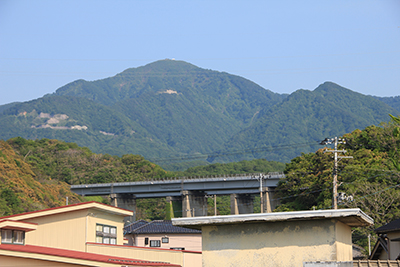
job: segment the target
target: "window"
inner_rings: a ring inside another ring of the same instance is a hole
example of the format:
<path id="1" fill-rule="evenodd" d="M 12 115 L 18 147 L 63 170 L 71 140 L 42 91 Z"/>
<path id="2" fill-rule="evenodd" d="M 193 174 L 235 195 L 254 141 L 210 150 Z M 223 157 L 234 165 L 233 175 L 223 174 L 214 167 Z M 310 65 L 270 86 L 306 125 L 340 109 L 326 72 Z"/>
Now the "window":
<path id="1" fill-rule="evenodd" d="M 145 245 L 148 245 L 149 242 L 149 238 L 146 237 L 144 241 Z"/>
<path id="2" fill-rule="evenodd" d="M 24 243 L 25 237 L 25 233 L 24 231 L 12 230 L 4 229 L 2 230 L 1 231 L 1 243 L 15 244 L 19 244 L 23 245 Z"/>
<path id="3" fill-rule="evenodd" d="M 160 240 L 150 240 L 150 247 L 160 247 L 161 245 Z"/>
<path id="4" fill-rule="evenodd" d="M 181 247 L 176 247 L 172 248 L 169 249 L 173 250 L 185 250 L 185 248 Z"/>
<path id="5" fill-rule="evenodd" d="M 96 224 L 96 243 L 111 244 L 116 244 L 117 242 L 116 243 L 117 234 L 116 227 L 107 225 Z"/>
<path id="6" fill-rule="evenodd" d="M 162 243 L 169 243 L 169 238 L 167 237 L 162 237 Z"/>
<path id="7" fill-rule="evenodd" d="M 24 234 L 26 234 L 22 231 L 13 231 L 13 240 L 15 244 L 24 244 Z"/>

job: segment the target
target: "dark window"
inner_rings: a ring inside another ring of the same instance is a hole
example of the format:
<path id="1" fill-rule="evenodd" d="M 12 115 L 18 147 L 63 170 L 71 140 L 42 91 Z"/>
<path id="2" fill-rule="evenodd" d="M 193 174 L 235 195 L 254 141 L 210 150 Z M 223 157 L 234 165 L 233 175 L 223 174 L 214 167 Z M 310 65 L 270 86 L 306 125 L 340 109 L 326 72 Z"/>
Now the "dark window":
<path id="1" fill-rule="evenodd" d="M 167 237 L 162 237 L 162 243 L 169 243 L 169 238 Z"/>
<path id="2" fill-rule="evenodd" d="M 179 247 L 174 247 L 176 248 L 171 248 L 169 249 L 176 250 L 185 250 L 185 248 Z"/>
<path id="3" fill-rule="evenodd" d="M 25 233 L 24 231 L 12 230 L 5 229 L 1 230 L 1 243 L 10 244 L 19 244 L 23 245 L 25 240 Z"/>
<path id="4" fill-rule="evenodd" d="M 117 228 L 113 226 L 98 224 L 96 224 L 96 243 L 112 244 L 116 244 L 117 233 Z"/>
<path id="5" fill-rule="evenodd" d="M 149 241 L 149 238 L 146 237 L 144 241 L 146 246 L 147 244 L 148 246 Z"/>
<path id="6" fill-rule="evenodd" d="M 160 247 L 161 245 L 160 240 L 150 240 L 150 247 Z"/>

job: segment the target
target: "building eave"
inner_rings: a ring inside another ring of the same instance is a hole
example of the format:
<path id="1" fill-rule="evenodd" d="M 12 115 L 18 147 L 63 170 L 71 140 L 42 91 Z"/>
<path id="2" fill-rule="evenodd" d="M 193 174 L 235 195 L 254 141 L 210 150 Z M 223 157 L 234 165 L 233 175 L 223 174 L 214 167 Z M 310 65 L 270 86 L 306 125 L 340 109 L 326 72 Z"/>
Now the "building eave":
<path id="1" fill-rule="evenodd" d="M 367 226 L 375 224 L 374 223 L 373 219 L 357 208 L 358 209 L 348 209 L 326 210 L 304 211 L 282 212 L 265 213 L 255 214 L 245 214 L 235 215 L 215 216 L 182 218 L 176 218 L 172 219 L 172 225 L 181 226 L 196 229 L 201 229 L 201 226 L 212 225 L 247 223 L 272 222 L 292 221 L 299 220 L 312 220 L 331 219 L 335 219 L 351 227 Z"/>
<path id="2" fill-rule="evenodd" d="M 97 202 L 91 201 L 92 202 L 87 202 L 69 205 L 53 208 L 19 214 L 2 217 L 0 217 L 0 220 L 5 220 L 5 219 L 14 221 L 19 220 L 26 220 L 34 218 L 70 212 L 87 209 L 96 209 L 101 210 L 105 212 L 122 216 L 132 216 L 133 211 L 128 210 Z"/>

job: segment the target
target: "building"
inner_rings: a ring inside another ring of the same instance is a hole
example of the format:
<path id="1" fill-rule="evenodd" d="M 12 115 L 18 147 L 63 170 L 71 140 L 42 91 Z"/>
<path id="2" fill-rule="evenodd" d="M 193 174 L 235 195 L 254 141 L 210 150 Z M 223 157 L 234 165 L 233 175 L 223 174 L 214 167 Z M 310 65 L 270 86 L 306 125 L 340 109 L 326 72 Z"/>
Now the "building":
<path id="1" fill-rule="evenodd" d="M 372 260 L 400 260 L 400 219 L 398 219 L 393 221 L 374 230 L 378 235 L 378 239 L 373 249 L 369 258 Z"/>
<path id="2" fill-rule="evenodd" d="M 373 220 L 359 209 L 345 209 L 341 210 L 326 210 L 266 213 L 205 217 L 182 218 L 172 219 L 173 225 L 202 230 L 203 266 L 212 267 L 235 266 L 291 266 L 301 267 L 304 263 L 325 261 L 334 262 L 349 262 L 353 261 L 352 248 L 351 227 L 367 226 L 373 224 Z"/>
<path id="3" fill-rule="evenodd" d="M 142 220 L 138 220 L 124 227 L 124 236 L 128 241 L 128 245 L 134 246 L 155 247 L 178 250 L 201 251 L 202 247 L 201 238 L 201 232 L 200 230 L 174 226 L 170 220 L 156 220 L 149 222 Z"/>
<path id="4" fill-rule="evenodd" d="M 123 221 L 124 217 L 133 215 L 131 211 L 95 202 L 87 202 L 8 216 L 0 217 L 1 240 L 0 249 L 0 265 L 7 262 L 7 266 L 118 266 L 198 266 L 197 262 L 201 262 L 201 252 L 194 252 L 155 248 L 141 248 L 124 245 L 123 229 L 124 225 Z"/>

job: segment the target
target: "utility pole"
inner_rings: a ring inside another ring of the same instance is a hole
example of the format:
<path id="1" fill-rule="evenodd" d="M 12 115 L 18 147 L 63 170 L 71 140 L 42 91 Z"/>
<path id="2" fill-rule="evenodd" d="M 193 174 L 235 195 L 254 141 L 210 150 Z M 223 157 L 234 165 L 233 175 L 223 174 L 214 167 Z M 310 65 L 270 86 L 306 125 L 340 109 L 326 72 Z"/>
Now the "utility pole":
<path id="1" fill-rule="evenodd" d="M 217 216 L 217 207 L 216 196 L 214 193 L 214 215 Z"/>
<path id="2" fill-rule="evenodd" d="M 336 137 L 333 139 L 329 139 L 327 138 L 320 143 L 320 144 L 324 145 L 331 144 L 334 142 L 334 150 L 325 150 L 325 152 L 334 152 L 334 158 L 333 179 L 333 192 L 332 203 L 333 209 L 337 209 L 337 191 L 338 183 L 337 179 L 338 167 L 338 159 L 347 158 L 354 158 L 351 156 L 338 156 L 338 153 L 345 153 L 348 151 L 344 150 L 338 150 L 337 147 L 338 144 L 345 144 L 345 140 L 341 140 L 343 139 Z"/>
<path id="3" fill-rule="evenodd" d="M 260 193 L 260 209 L 261 207 L 260 213 L 264 213 L 264 208 L 263 191 L 263 187 L 262 182 L 264 178 L 263 174 L 261 172 L 258 178 L 253 176 L 255 178 L 259 180 L 260 185 L 259 189 Z"/>

